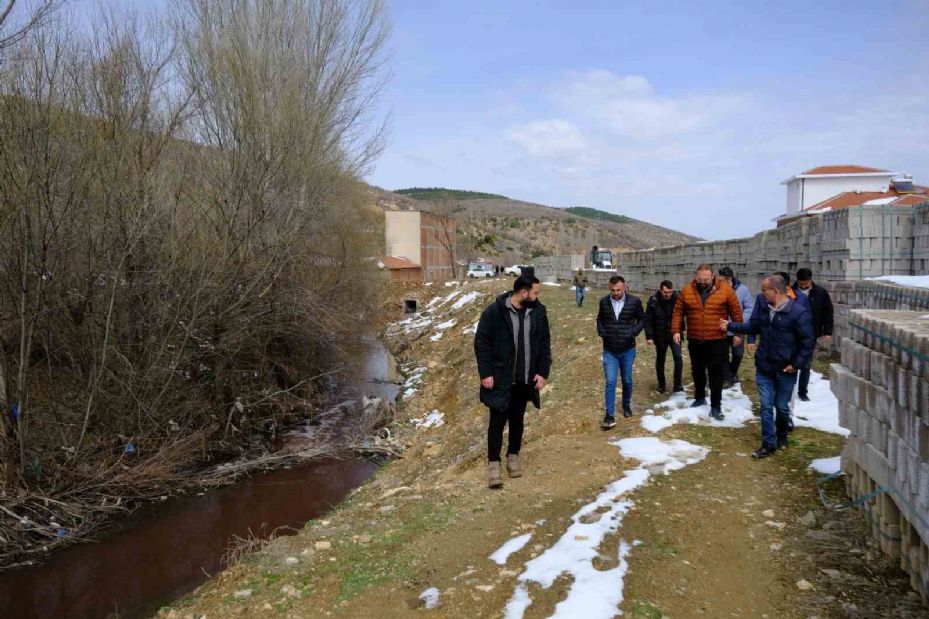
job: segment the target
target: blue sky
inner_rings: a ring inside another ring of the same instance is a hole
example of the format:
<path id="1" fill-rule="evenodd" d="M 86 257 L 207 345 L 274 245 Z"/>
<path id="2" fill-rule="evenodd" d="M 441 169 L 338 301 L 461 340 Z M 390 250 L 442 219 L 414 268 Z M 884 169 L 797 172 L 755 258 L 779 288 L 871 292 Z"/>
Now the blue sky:
<path id="1" fill-rule="evenodd" d="M 929 0 L 683 1 L 387 0 L 393 27 L 390 65 L 392 77 L 381 104 L 391 123 L 387 147 L 366 180 L 381 187 L 440 186 L 487 191 L 554 206 L 589 206 L 631 216 L 707 238 L 747 236 L 769 227 L 786 206 L 783 179 L 815 165 L 853 163 L 909 173 L 929 185 L 929 43 Z M 163 10 L 167 0 L 115 0 L 119 4 Z M 91 7 L 94 0 L 76 0 L 75 7 Z"/>
<path id="2" fill-rule="evenodd" d="M 393 24 L 392 80 L 383 100 L 392 117 L 389 144 L 367 180 L 382 187 L 441 186 L 488 191 L 555 206 L 584 205 L 628 215 L 708 238 L 746 236 L 771 226 L 771 219 L 784 211 L 785 190 L 779 181 L 812 166 L 835 163 L 855 163 L 904 171 L 929 184 L 929 92 L 923 87 L 929 74 L 929 2 L 918 0 L 871 2 L 567 2 L 514 0 L 491 2 L 397 1 L 388 4 Z"/>

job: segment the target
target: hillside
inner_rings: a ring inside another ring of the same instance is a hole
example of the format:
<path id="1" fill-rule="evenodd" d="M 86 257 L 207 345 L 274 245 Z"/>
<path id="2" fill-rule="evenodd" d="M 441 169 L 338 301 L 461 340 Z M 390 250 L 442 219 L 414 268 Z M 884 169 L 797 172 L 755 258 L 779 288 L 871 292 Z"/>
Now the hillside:
<path id="1" fill-rule="evenodd" d="M 401 189 L 393 193 L 372 187 L 378 205 L 384 209 L 422 209 L 453 215 L 459 222 L 459 256 L 488 258 L 501 263 L 520 263 L 541 255 L 586 254 L 592 245 L 617 249 L 641 249 L 685 243 L 700 240 L 696 237 L 629 217 L 586 207 L 557 208 L 483 193 L 439 188 L 421 188 Z"/>

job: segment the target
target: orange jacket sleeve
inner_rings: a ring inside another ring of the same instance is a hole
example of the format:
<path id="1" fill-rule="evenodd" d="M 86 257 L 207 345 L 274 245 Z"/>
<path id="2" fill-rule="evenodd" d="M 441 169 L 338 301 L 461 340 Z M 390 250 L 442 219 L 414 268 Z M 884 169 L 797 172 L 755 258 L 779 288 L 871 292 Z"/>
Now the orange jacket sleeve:
<path id="1" fill-rule="evenodd" d="M 684 316 L 684 312 L 683 291 L 678 296 L 677 300 L 673 309 L 672 316 L 672 324 L 671 326 L 672 334 L 680 334 L 682 331 L 682 324 Z"/>

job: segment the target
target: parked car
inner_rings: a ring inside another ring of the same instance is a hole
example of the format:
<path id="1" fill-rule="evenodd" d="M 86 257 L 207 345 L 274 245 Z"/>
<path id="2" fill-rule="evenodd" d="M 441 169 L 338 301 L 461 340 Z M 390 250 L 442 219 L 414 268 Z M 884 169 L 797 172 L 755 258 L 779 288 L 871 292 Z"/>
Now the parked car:
<path id="1" fill-rule="evenodd" d="M 504 267 L 504 274 L 509 276 L 516 277 L 520 276 L 523 268 L 519 265 L 512 265 L 514 266 Z"/>
<path id="2" fill-rule="evenodd" d="M 493 278 L 495 273 L 494 269 L 494 265 L 489 263 L 470 263 L 468 268 L 467 275 L 470 278 Z"/>

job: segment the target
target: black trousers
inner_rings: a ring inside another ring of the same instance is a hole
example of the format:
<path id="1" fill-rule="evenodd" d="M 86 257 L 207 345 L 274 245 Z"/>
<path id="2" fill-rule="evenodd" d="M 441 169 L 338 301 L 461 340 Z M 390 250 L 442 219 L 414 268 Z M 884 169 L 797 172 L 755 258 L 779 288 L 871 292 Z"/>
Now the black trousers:
<path id="1" fill-rule="evenodd" d="M 739 382 L 738 374 L 744 355 L 745 340 L 738 346 L 733 345 L 733 336 L 728 336 L 729 345 L 727 355 L 727 370 L 726 379 L 733 382 Z"/>
<path id="2" fill-rule="evenodd" d="M 692 371 L 695 388 L 695 399 L 706 399 L 707 376 L 709 381 L 711 408 L 721 408 L 722 389 L 727 369 L 729 342 L 727 338 L 716 340 L 688 340 L 688 349 L 691 359 Z"/>
<path id="3" fill-rule="evenodd" d="M 666 390 L 665 370 L 665 364 L 667 352 L 670 347 L 673 360 L 673 390 L 680 390 L 682 383 L 683 361 L 681 345 L 677 344 L 671 339 L 663 340 L 655 339 L 656 357 L 656 372 L 659 389 Z"/>
<path id="4" fill-rule="evenodd" d="M 524 426 L 524 416 L 527 405 L 532 396 L 533 385 L 513 384 L 511 391 L 509 406 L 506 410 L 489 409 L 488 441 L 488 462 L 499 462 L 503 439 L 504 427 L 509 423 L 508 446 L 507 454 L 518 454 L 521 446 Z"/>

